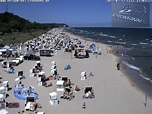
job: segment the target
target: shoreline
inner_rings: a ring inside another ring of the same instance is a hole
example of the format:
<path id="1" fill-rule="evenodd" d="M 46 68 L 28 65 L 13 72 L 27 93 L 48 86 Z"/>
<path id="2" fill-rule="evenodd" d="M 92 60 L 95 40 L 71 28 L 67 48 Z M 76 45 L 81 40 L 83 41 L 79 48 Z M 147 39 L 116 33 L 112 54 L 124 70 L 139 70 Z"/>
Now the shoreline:
<path id="1" fill-rule="evenodd" d="M 128 67 L 128 66 L 123 63 L 123 59 L 122 59 L 120 54 L 119 51 L 120 51 L 118 47 L 117 49 L 117 46 L 113 46 L 112 50 L 112 54 L 117 57 L 118 64 L 119 63 L 121 64 L 121 68 L 120 72 L 121 70 L 123 74 L 128 78 L 131 83 L 133 87 L 139 91 L 140 91 L 145 95 L 146 93 L 149 97 L 150 98 L 152 99 L 152 89 L 149 88 L 152 87 L 152 83 L 147 80 L 144 79 L 140 76 L 138 75 L 144 75 L 141 71 L 137 71 Z M 116 53 L 117 52 L 119 53 Z"/>
<path id="2" fill-rule="evenodd" d="M 136 75 L 135 77 L 133 71 L 131 71 L 131 69 L 122 63 L 123 60 L 118 56 L 121 56 L 116 53 L 117 51 L 119 54 L 119 48 L 116 47 L 118 46 L 113 46 L 106 44 L 104 44 L 100 42 L 96 42 L 96 41 L 92 39 L 88 40 L 87 37 L 85 40 L 85 37 L 78 36 L 67 32 L 68 35 L 72 37 L 77 38 L 79 37 L 79 40 L 83 40 L 83 42 L 87 42 L 85 41 L 91 42 L 95 44 L 101 45 L 100 44 L 104 45 L 106 49 L 108 52 L 108 54 L 111 54 L 116 57 L 115 61 L 116 63 L 114 64 L 120 63 L 120 72 L 122 72 L 122 75 L 120 76 L 125 76 L 129 82 L 131 86 L 133 86 L 135 89 L 136 90 L 140 92 L 144 95 L 147 94 L 150 99 L 152 99 L 152 92 L 148 91 L 146 87 L 145 88 L 145 83 L 149 81 L 145 80 L 144 81 L 141 77 L 137 77 L 137 76 L 138 75 L 136 71 Z M 141 78 L 139 79 L 136 78 Z"/>
<path id="3" fill-rule="evenodd" d="M 115 68 L 117 63 L 118 63 L 122 64 L 119 66 L 121 67 L 119 71 L 123 74 L 121 75 L 124 75 L 127 79 L 131 85 L 131 86 L 136 87 L 134 88 L 144 94 L 144 90 L 143 90 L 139 87 L 139 83 L 136 83 L 134 78 L 134 81 L 131 73 L 130 75 L 131 71 L 130 73 L 127 69 L 124 68 L 127 67 L 123 65 L 122 62 L 121 58 L 114 52 L 119 51 L 118 47 L 116 50 L 116 46 L 112 46 L 107 44 L 104 44 L 100 42 L 100 43 L 93 40 L 91 41 L 86 39 L 85 41 L 85 38 L 81 38 L 80 36 L 76 36 L 73 34 L 67 32 L 67 33 L 70 37 L 79 38 L 79 40 L 83 40 L 83 42 L 89 41 L 88 42 L 100 45 L 100 44 L 105 46 L 105 50 L 107 51 L 107 54 L 113 54 L 111 55 L 115 57 Z M 152 98 L 152 96 L 149 97 Z M 136 85 L 138 86 L 135 86 Z"/>

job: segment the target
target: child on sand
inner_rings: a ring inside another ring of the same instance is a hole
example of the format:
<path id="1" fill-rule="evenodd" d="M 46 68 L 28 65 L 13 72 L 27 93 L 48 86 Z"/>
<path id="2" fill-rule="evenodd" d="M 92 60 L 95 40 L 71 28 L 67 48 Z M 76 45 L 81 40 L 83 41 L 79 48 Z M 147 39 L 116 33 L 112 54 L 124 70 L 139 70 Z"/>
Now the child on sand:
<path id="1" fill-rule="evenodd" d="M 85 102 L 83 102 L 82 108 L 85 109 L 86 107 Z"/>

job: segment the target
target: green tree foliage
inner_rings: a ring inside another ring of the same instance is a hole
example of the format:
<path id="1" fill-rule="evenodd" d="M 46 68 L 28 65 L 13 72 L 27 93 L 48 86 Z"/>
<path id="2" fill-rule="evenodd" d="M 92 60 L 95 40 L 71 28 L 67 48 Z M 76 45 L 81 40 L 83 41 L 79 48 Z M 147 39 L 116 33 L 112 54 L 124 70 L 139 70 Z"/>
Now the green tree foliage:
<path id="1" fill-rule="evenodd" d="M 57 23 L 45 23 L 41 24 L 37 22 L 33 22 L 33 23 L 25 19 L 13 14 L 14 13 L 5 12 L 4 13 L 0 13 L 0 40 L 1 40 L 0 44 L 1 46 L 7 43 L 7 44 L 21 42 L 31 39 L 34 37 L 36 37 L 42 33 L 42 32 L 47 31 L 50 29 L 60 27 L 66 26 L 67 28 L 67 25 L 62 23 L 63 24 Z"/>

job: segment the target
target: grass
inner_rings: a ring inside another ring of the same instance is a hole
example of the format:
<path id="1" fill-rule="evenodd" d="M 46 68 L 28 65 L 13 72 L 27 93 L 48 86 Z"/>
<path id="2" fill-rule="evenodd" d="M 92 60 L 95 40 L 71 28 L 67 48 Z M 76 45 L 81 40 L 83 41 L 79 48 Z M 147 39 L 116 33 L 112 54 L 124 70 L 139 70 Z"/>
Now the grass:
<path id="1" fill-rule="evenodd" d="M 35 30 L 31 30 L 28 32 L 14 32 L 10 34 L 0 35 L 0 43 L 1 47 L 2 45 L 17 44 L 26 42 L 28 40 L 32 40 L 30 39 L 36 38 L 40 35 L 47 32 L 49 30 L 36 29 Z"/>

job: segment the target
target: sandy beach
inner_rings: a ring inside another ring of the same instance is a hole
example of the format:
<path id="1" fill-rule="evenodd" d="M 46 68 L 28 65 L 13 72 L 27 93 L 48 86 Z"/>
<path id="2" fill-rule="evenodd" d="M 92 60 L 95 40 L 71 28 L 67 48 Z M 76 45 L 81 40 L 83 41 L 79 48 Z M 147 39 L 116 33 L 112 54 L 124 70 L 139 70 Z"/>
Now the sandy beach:
<path id="1" fill-rule="evenodd" d="M 18 111 L 24 110 L 25 106 L 25 101 L 17 99 L 13 94 L 15 82 L 15 79 L 17 76 L 16 72 L 22 69 L 26 78 L 22 80 L 24 87 L 28 87 L 30 85 L 36 88 L 36 92 L 39 94 L 39 98 L 36 102 L 41 104 L 42 108 L 37 108 L 36 111 L 43 111 L 47 114 L 152 114 L 152 103 L 149 97 L 147 99 L 146 106 L 144 105 L 145 101 L 145 94 L 138 89 L 135 84 L 129 80 L 125 74 L 120 71 L 122 70 L 117 70 L 116 66 L 118 58 L 109 52 L 108 54 L 106 49 L 110 50 L 110 47 L 104 44 L 92 42 L 90 41 L 86 41 L 82 39 L 72 35 L 68 33 L 65 33 L 73 39 L 77 38 L 86 46 L 87 44 L 90 45 L 93 43 L 95 43 L 97 47 L 99 47 L 102 54 L 96 57 L 91 52 L 89 58 L 82 59 L 78 59 L 74 57 L 71 53 L 65 52 L 64 53 L 64 49 L 59 50 L 54 56 L 50 57 L 41 57 L 41 62 L 43 66 L 43 70 L 46 76 L 50 76 L 51 68 L 51 61 L 55 61 L 57 66 L 58 72 L 60 76 L 68 76 L 74 84 L 73 86 L 77 85 L 81 90 L 77 92 L 74 92 L 75 97 L 70 101 L 60 98 L 63 92 L 57 92 L 57 96 L 59 101 L 59 105 L 51 105 L 49 101 L 50 100 L 49 95 L 50 92 L 56 91 L 56 80 L 51 80 L 53 86 L 47 87 L 37 85 L 37 77 L 29 77 L 29 71 L 36 63 L 36 61 L 24 60 L 24 62 L 19 65 L 14 67 L 15 69 L 15 74 L 9 74 L 3 70 L 6 70 L 1 67 L 0 71 L 2 79 L 1 81 L 9 80 L 9 84 L 12 89 L 6 92 L 10 95 L 6 98 L 6 102 L 19 102 L 20 108 L 5 108 L 9 114 L 17 114 Z M 84 86 L 93 86 L 95 98 L 91 99 L 83 99 L 82 97 L 84 94 Z M 85 80 L 80 80 L 80 75 L 82 71 L 86 71 L 87 75 L 87 79 Z M 64 67 L 69 64 L 71 66 L 71 70 L 64 70 Z M 89 78 L 88 76 L 91 71 L 95 75 Z M 82 109 L 83 102 L 87 103 L 86 104 L 86 108 Z M 26 114 L 33 114 L 36 112 L 26 111 Z"/>

